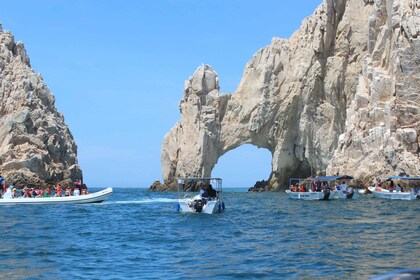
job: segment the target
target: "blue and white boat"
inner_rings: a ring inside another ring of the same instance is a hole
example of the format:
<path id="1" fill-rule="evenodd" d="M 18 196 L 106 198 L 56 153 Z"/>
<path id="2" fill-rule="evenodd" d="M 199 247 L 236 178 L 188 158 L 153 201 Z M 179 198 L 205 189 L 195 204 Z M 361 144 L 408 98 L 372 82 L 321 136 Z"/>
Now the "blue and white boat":
<path id="1" fill-rule="evenodd" d="M 347 182 L 354 179 L 353 177 L 346 175 L 337 175 L 335 176 L 320 176 L 313 178 L 309 178 L 305 179 L 301 178 L 291 178 L 289 181 L 289 189 L 286 191 L 291 199 L 304 200 L 319 200 L 342 199 L 349 199 L 354 197 L 355 191 L 352 187 L 343 186 L 338 183 L 343 182 Z"/>
<path id="2" fill-rule="evenodd" d="M 385 176 L 377 179 L 374 186 L 367 189 L 372 193 L 374 197 L 383 199 L 402 200 L 413 200 L 420 199 L 420 176 L 408 177 L 410 176 Z"/>
<path id="3" fill-rule="evenodd" d="M 178 188 L 178 192 L 179 196 L 177 204 L 177 211 L 187 213 L 203 213 L 210 214 L 221 213 L 225 210 L 225 205 L 222 199 L 222 179 L 218 178 L 177 178 Z M 199 195 L 196 193 L 190 197 L 190 192 L 181 197 L 188 189 L 192 188 L 196 189 L 197 187 L 201 188 Z"/>

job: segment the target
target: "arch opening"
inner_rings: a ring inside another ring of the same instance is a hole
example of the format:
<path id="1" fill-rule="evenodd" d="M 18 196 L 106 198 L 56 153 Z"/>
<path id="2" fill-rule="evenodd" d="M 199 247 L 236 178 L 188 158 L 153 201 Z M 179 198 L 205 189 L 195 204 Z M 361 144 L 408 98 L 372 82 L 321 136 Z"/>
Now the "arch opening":
<path id="1" fill-rule="evenodd" d="M 213 177 L 219 177 L 223 179 L 223 186 L 229 188 L 245 188 L 247 189 L 254 186 L 257 181 L 268 180 L 272 170 L 272 154 L 268 149 L 262 148 L 258 148 L 251 144 L 245 144 L 229 151 L 219 158 L 211 173 Z"/>

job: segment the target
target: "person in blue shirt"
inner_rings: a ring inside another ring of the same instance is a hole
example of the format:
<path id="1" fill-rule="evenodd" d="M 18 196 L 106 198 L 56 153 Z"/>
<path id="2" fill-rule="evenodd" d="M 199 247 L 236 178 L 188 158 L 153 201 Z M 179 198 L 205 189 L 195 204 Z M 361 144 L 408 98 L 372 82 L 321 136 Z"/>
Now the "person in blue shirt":
<path id="1" fill-rule="evenodd" d="M 4 191 L 2 192 L 5 193 L 7 189 L 6 187 L 5 180 L 5 179 L 1 174 L 0 176 L 0 185 L 2 188 L 0 190 Z"/>

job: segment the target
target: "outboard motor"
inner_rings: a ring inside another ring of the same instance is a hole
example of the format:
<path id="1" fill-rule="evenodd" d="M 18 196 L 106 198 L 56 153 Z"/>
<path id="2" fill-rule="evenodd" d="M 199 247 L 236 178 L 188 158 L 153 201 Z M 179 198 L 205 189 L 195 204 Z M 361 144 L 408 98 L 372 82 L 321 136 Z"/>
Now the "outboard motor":
<path id="1" fill-rule="evenodd" d="M 323 200 L 328 200 L 330 195 L 330 191 L 331 192 L 329 188 L 328 188 L 324 190 L 324 195 Z"/>
<path id="2" fill-rule="evenodd" d="M 346 192 L 346 197 L 347 199 L 351 199 L 353 197 L 354 193 L 354 189 L 350 189 L 352 190 Z"/>
<path id="3" fill-rule="evenodd" d="M 203 209 L 203 203 L 202 199 L 196 199 L 198 200 L 194 200 L 194 203 L 193 208 L 194 208 L 196 212 L 201 213 Z"/>

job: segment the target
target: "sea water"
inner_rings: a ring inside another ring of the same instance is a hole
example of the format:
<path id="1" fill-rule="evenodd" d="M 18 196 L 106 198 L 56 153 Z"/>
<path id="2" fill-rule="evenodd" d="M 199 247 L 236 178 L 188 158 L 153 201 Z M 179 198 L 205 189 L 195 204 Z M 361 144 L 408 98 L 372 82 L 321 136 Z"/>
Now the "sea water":
<path id="1" fill-rule="evenodd" d="M 104 203 L 85 205 L 28 205 L 0 206 L 0 279 L 268 279 L 366 279 L 401 268 L 420 267 L 420 201 L 398 201 L 382 200 L 367 196 L 355 200 L 313 201 L 291 201 L 285 193 L 245 193 L 234 189 L 223 192 L 226 210 L 223 214 L 185 214 L 176 212 L 177 193 L 153 193 L 144 189 L 128 188 L 114 188 L 114 194 Z"/>

